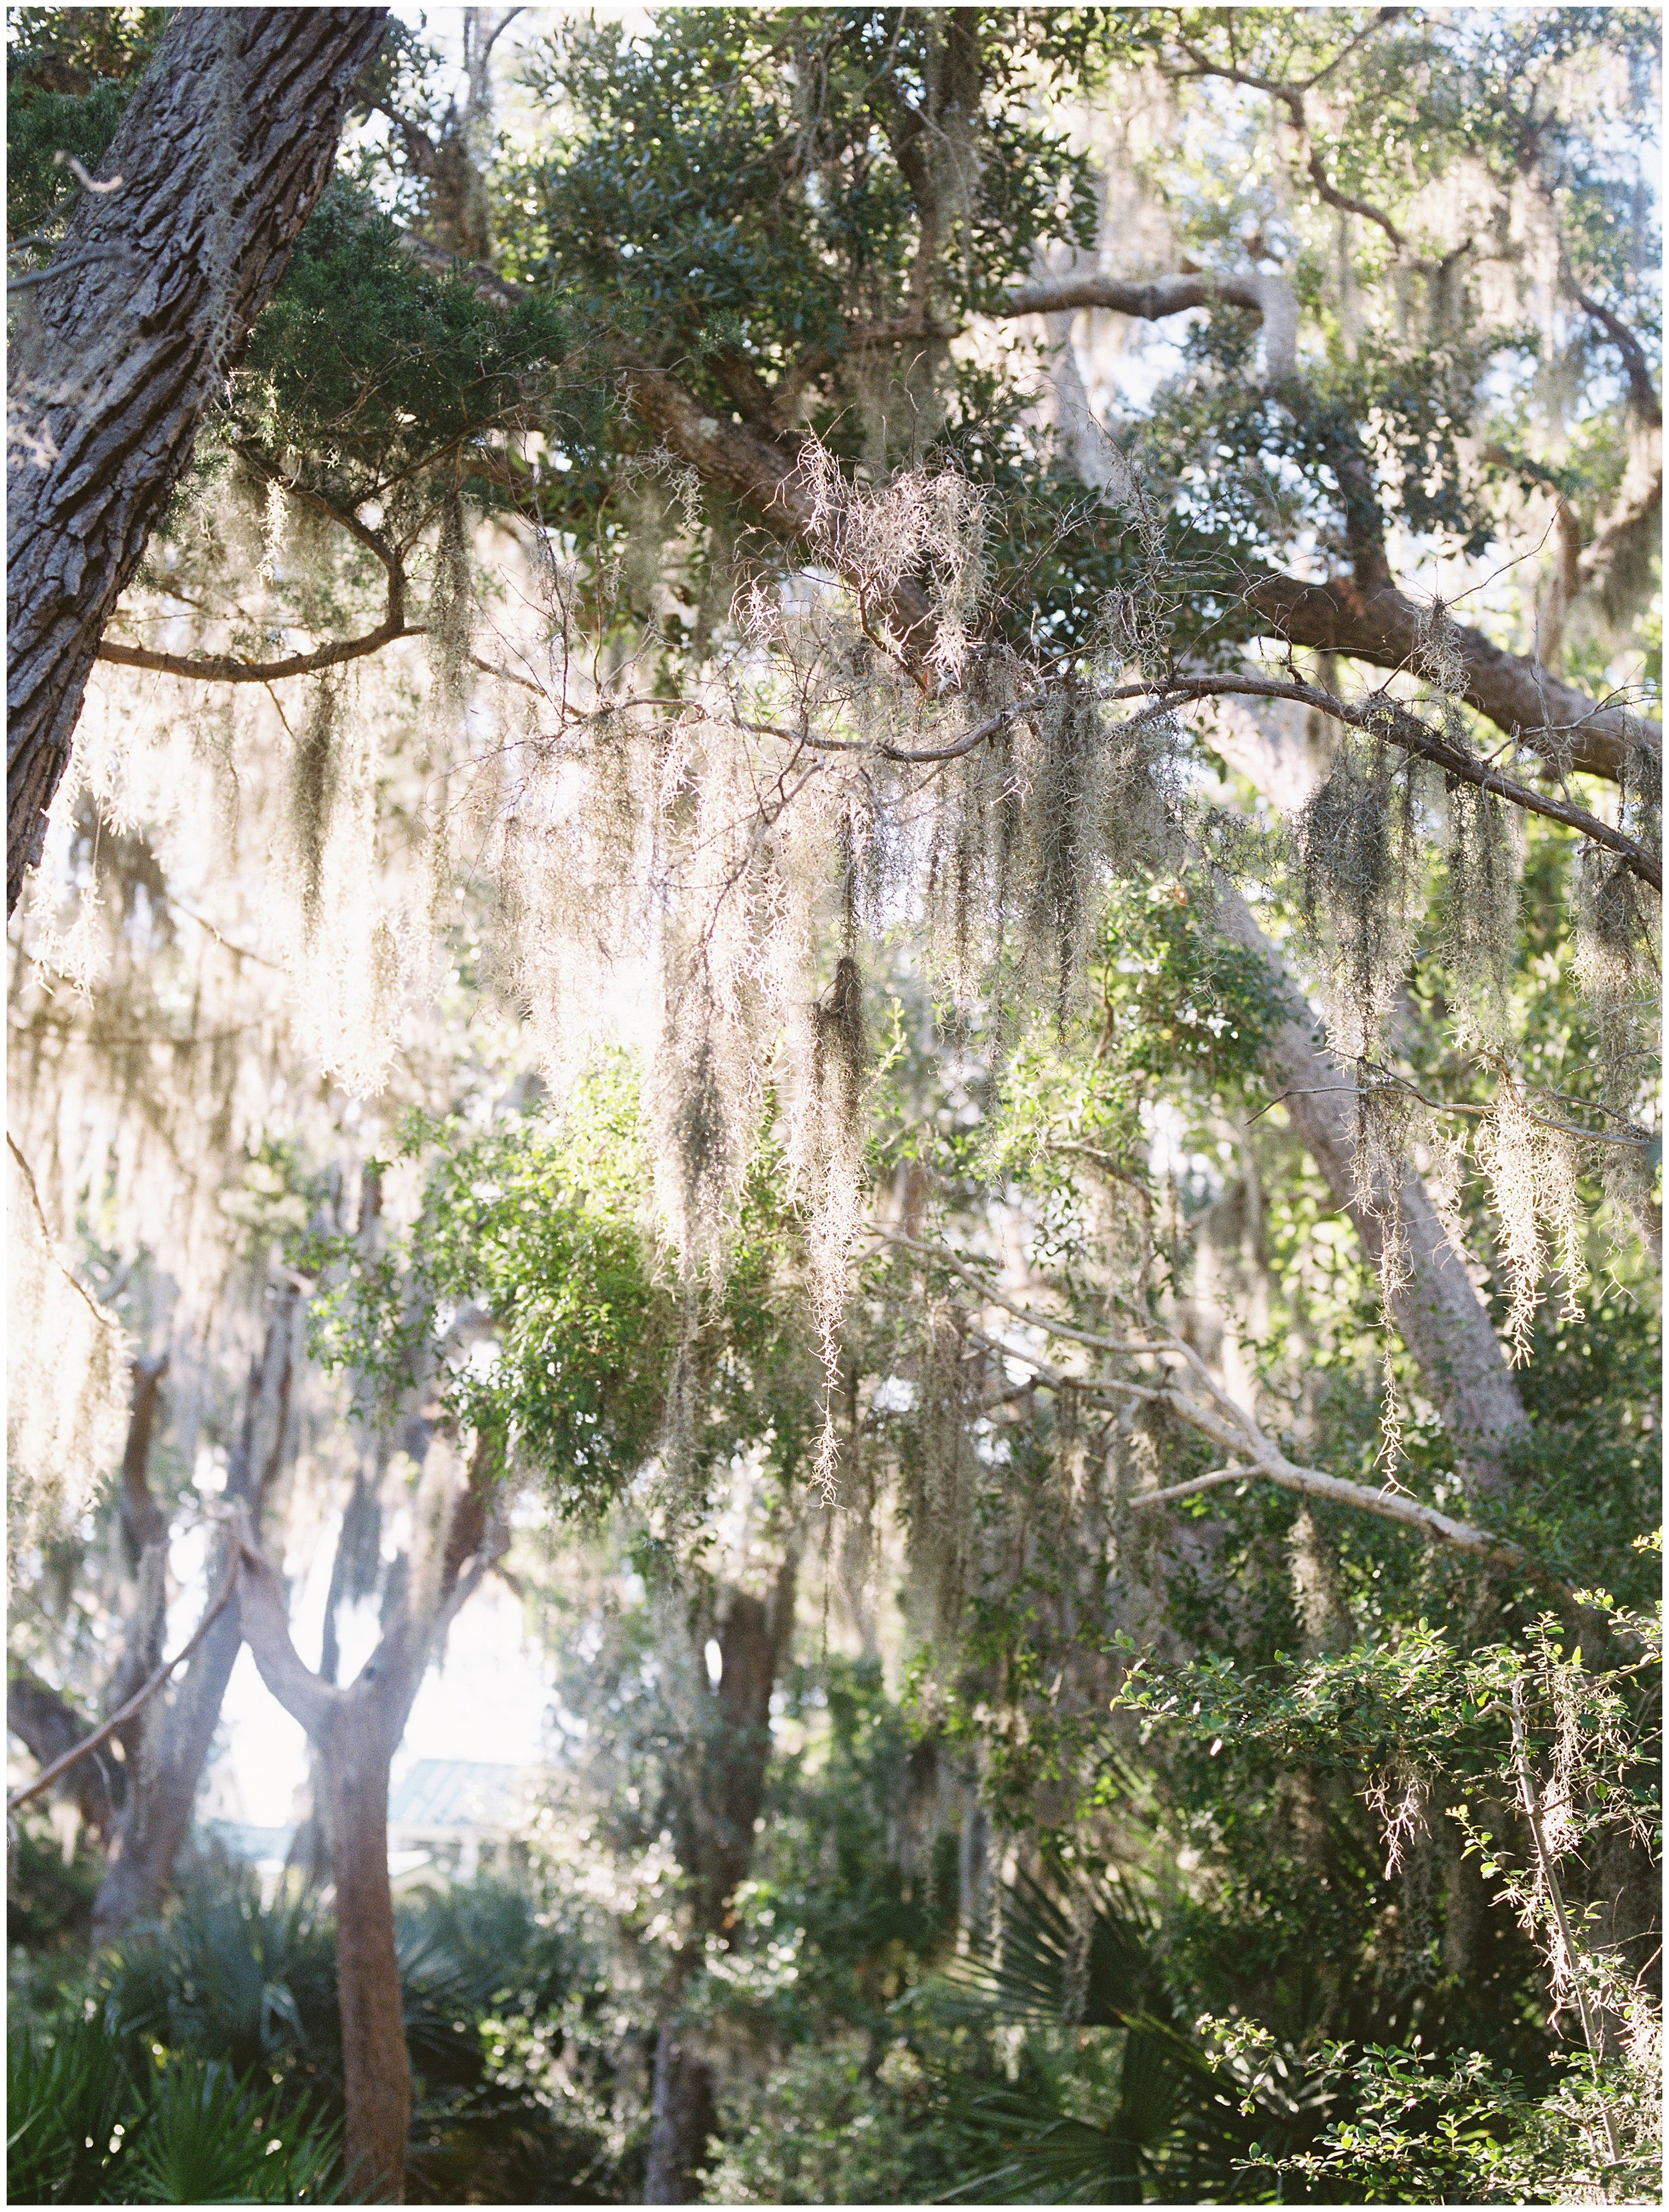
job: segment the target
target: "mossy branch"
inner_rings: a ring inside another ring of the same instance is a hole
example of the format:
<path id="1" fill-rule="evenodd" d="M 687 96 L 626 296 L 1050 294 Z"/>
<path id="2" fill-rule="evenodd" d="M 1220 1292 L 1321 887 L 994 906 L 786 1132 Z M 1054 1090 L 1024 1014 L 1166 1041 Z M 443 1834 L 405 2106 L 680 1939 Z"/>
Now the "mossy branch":
<path id="1" fill-rule="evenodd" d="M 1521 1547 L 1498 1534 L 1459 1520 L 1401 1492 L 1380 1490 L 1291 1462 L 1254 1419 L 1221 1389 L 1195 1348 L 1168 1333 L 1118 1339 L 1080 1328 L 1008 1298 L 950 1252 L 907 1237 L 886 1234 L 882 1242 L 965 1281 L 985 1301 L 1050 1335 L 1118 1356 L 1149 1358 L 1181 1366 L 1198 1388 L 1178 1388 L 1179 1378 L 1139 1384 L 1118 1376 L 1068 1377 L 1039 1356 L 998 1339 L 984 1339 L 993 1350 L 1031 1367 L 1042 1381 L 1057 1387 L 1067 1384 L 1087 1395 L 1131 1396 L 1162 1406 L 1227 1454 L 1233 1463 L 1202 1478 L 1131 1500 L 1139 1508 L 1168 1503 L 1233 1480 L 1263 1480 L 1307 1498 L 1338 1504 L 1391 1522 L 1497 1568 L 1523 1574 L 1577 1613 L 1583 1610 L 1575 1591 L 1538 1565 Z"/>
<path id="2" fill-rule="evenodd" d="M 339 508 L 309 489 L 286 480 L 259 455 L 241 446 L 241 457 L 295 500 L 329 518 L 371 552 L 383 568 L 387 581 L 384 620 L 376 629 L 356 639 L 341 641 L 306 653 L 268 662 L 253 662 L 226 655 L 178 656 L 102 639 L 96 656 L 101 660 L 198 681 L 264 684 L 314 673 L 375 653 L 397 640 L 426 635 L 426 626 L 410 624 L 405 620 L 407 580 L 400 550 L 349 509 Z"/>

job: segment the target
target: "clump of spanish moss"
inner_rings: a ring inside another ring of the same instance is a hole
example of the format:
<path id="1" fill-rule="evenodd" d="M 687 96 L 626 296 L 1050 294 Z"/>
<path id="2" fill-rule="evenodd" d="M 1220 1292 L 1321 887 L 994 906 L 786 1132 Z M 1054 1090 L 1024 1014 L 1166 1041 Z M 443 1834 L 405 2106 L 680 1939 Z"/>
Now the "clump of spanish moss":
<path id="1" fill-rule="evenodd" d="M 380 830 L 375 745 L 372 723 L 362 712 L 348 715 L 346 684 L 328 676 L 320 679 L 290 756 L 288 832 L 294 884 L 274 884 L 277 925 L 285 939 L 302 1039 L 323 1067 L 359 1096 L 375 1095 L 385 1082 L 413 968 L 424 950 L 415 942 L 432 896 L 431 865 L 421 864 L 411 901 L 416 918 L 402 906 L 399 883 L 387 866 Z"/>
<path id="2" fill-rule="evenodd" d="M 1596 1032 L 1601 1101 L 1613 1118 L 1630 1121 L 1641 1081 L 1655 1052 L 1659 998 L 1658 919 L 1638 878 L 1618 860 L 1591 844 L 1581 848 L 1577 877 L 1575 974 Z M 1633 1221 L 1651 1251 L 1660 1250 L 1660 1218 L 1648 1152 L 1642 1143 L 1605 1145 L 1599 1177 L 1617 1222 Z"/>
<path id="3" fill-rule="evenodd" d="M 1468 783 L 1459 783 L 1448 795 L 1444 927 L 1445 958 L 1453 985 L 1459 1042 L 1500 1050 L 1508 1040 L 1510 994 L 1516 946 L 1521 842 L 1516 817 L 1494 796 Z"/>
<path id="4" fill-rule="evenodd" d="M 1508 1293 L 1508 1333 L 1513 1364 L 1522 1364 L 1531 1358 L 1532 1322 L 1540 1300 L 1543 1277 L 1550 1260 L 1564 1278 L 1567 1311 L 1574 1316 L 1587 1273 L 1583 1253 L 1584 1220 L 1576 1189 L 1581 1162 L 1568 1133 L 1550 1127 L 1531 1109 L 1510 1078 L 1502 1077 L 1491 1114 L 1480 1122 L 1476 1148 L 1494 1200 L 1498 1258 Z"/>
<path id="5" fill-rule="evenodd" d="M 326 849 L 330 836 L 341 781 L 341 762 L 338 741 L 339 685 L 333 672 L 326 672 L 314 684 L 308 712 L 293 748 L 290 774 L 290 821 L 297 877 L 300 918 L 304 939 L 310 940 L 317 934 L 322 908 Z"/>
<path id="6" fill-rule="evenodd" d="M 861 973 L 849 952 L 838 959 L 831 988 L 812 1007 L 808 1079 L 790 1123 L 789 1160 L 795 1188 L 806 1210 L 808 1285 L 825 1372 L 827 1412 L 814 1479 L 822 1495 L 832 1501 L 838 1448 L 833 1402 L 840 1366 L 841 1331 L 850 1291 L 853 1253 L 862 1226 L 865 1077 L 867 1053 Z"/>
<path id="7" fill-rule="evenodd" d="M 442 717 L 454 720 L 461 712 L 469 690 L 468 676 L 474 647 L 475 607 L 468 533 L 460 495 L 454 487 L 441 503 L 427 619 L 427 645 L 436 705 Z"/>
<path id="8" fill-rule="evenodd" d="M 1452 728 L 1456 726 L 1456 702 L 1465 692 L 1467 680 L 1467 661 L 1464 644 L 1445 603 L 1439 597 L 1422 612 L 1413 662 L 1417 672 L 1446 702 L 1445 720 Z"/>
<path id="9" fill-rule="evenodd" d="M 1418 852 L 1412 779 L 1391 746 L 1378 742 L 1366 748 L 1343 745 L 1328 777 L 1313 795 L 1296 824 L 1303 910 L 1327 960 L 1336 1048 L 1352 1060 L 1374 1055 L 1411 949 Z"/>
<path id="10" fill-rule="evenodd" d="M 918 1638 L 927 1645 L 951 1649 L 959 1632 L 967 1592 L 973 1535 L 972 1510 L 978 1470 L 974 1443 L 968 1431 L 965 1320 L 955 1305 L 936 1301 L 925 1312 L 913 1376 L 916 1411 L 900 1451 L 900 1502 L 908 1534 L 911 1567 L 910 1595 L 917 1613 L 914 1624 Z"/>

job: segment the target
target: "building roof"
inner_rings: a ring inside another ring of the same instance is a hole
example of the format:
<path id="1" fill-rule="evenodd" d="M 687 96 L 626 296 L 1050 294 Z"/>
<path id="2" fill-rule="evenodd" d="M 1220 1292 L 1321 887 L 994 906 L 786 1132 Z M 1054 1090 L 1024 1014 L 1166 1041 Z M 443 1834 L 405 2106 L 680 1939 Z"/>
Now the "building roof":
<path id="1" fill-rule="evenodd" d="M 387 1817 L 391 1829 L 430 1831 L 451 1829 L 506 1830 L 514 1823 L 531 1771 L 517 1765 L 468 1760 L 420 1759 L 392 1791 Z"/>

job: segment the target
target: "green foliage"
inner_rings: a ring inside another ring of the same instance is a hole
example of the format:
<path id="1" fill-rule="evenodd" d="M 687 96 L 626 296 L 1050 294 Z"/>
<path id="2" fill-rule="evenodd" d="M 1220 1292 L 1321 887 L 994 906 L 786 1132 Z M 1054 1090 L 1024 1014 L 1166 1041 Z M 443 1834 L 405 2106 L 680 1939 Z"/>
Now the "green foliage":
<path id="1" fill-rule="evenodd" d="M 722 351 L 742 351 L 778 376 L 810 347 L 844 352 L 852 292 L 861 284 L 876 316 L 898 312 L 922 227 L 909 179 L 922 176 L 922 106 L 959 65 L 943 96 L 970 143 L 941 185 L 957 308 L 990 296 L 1049 240 L 1083 234 L 1092 209 L 1084 161 L 1029 113 L 1023 60 L 1049 48 L 1048 25 L 1032 11 L 1005 13 L 1001 42 L 987 11 L 972 11 L 952 28 L 863 8 L 806 14 L 719 9 L 660 16 L 642 36 L 607 23 L 555 33 L 536 52 L 527 77 L 537 97 L 571 103 L 576 136 L 554 156 L 501 170 L 501 214 L 518 271 L 603 301 L 616 330 L 656 349 L 693 347 L 695 367 Z M 946 47 L 979 41 L 977 77 Z"/>
<path id="2" fill-rule="evenodd" d="M 116 2201 L 81 2190 L 186 2187 L 187 2195 L 138 2201 L 216 2201 L 226 2174 L 246 2196 L 278 2183 L 320 2198 L 344 2106 L 333 1924 L 314 1900 L 283 1893 L 264 1907 L 250 1875 L 222 1863 L 188 1882 L 161 1923 L 134 1930 L 103 1966 L 88 2020 L 33 2021 L 26 2035 L 58 2037 L 65 2050 L 40 2096 L 61 2099 L 72 2124 L 103 2143 L 125 2122 L 118 2180 L 90 2179 L 76 2166 L 70 2201 Z M 396 1935 L 415 2088 L 410 2188 L 417 2199 L 446 2203 L 486 2189 L 490 2201 L 602 2202 L 630 2191 L 611 2109 L 617 2095 L 612 2053 L 602 2026 L 608 1983 L 581 1923 L 559 1908 L 541 1908 L 524 1887 L 487 1878 L 399 1906 Z M 256 2150 L 276 2137 L 289 2148 L 251 2181 L 245 2171 L 253 2112 L 265 2124 Z M 101 2134 L 76 2117 L 107 2081 L 116 2101 Z M 40 2135 L 45 2156 L 61 2162 L 57 2135 Z"/>
<path id="3" fill-rule="evenodd" d="M 342 2203 L 338 2129 L 312 2118 L 304 2103 L 277 2112 L 270 2078 L 253 2072 L 240 2078 L 222 2061 L 180 2051 L 130 2070 L 122 2039 L 95 2016 L 46 2033 L 26 2027 L 8 2041 L 8 2194 L 11 2202 L 85 2203 Z"/>
<path id="4" fill-rule="evenodd" d="M 803 2036 L 833 2019 L 874 2039 L 886 2033 L 891 2008 L 954 1937 L 956 1902 L 950 1838 L 929 1836 L 911 1850 L 911 1808 L 925 1769 L 931 1771 L 934 1747 L 913 1742 L 901 1711 L 886 1695 L 878 1664 L 830 1659 L 801 1673 L 789 1688 L 785 1713 L 813 1732 L 805 1750 L 774 1762 L 769 1786 L 769 1828 L 738 1905 L 744 1959 L 756 1950 L 793 1960 L 792 1974 L 771 1990 L 771 2004 L 783 2024 Z"/>
<path id="5" fill-rule="evenodd" d="M 79 1831 L 69 1861 L 38 1800 L 15 1815 L 7 1854 L 7 1929 L 9 1943 L 38 1953 L 83 1941 L 90 1926 L 92 1907 L 102 1872 L 101 1860 L 84 1833 Z"/>
<path id="6" fill-rule="evenodd" d="M 1138 2202 L 1220 2191 L 1243 2166 L 1263 2164 L 1270 2144 L 1291 2152 L 1311 2139 L 1324 2106 L 1297 2052 L 1269 2048 L 1256 2066 L 1231 2077 L 1197 2033 L 1159 1914 L 1128 1879 L 1069 1869 L 1062 1893 L 1023 1873 L 1004 1891 L 1000 1940 L 972 1955 L 957 1978 L 974 2006 L 1028 2031 L 1021 2064 L 1006 2084 L 965 2087 L 952 2072 L 946 2079 L 947 2116 L 980 2169 L 953 2193 L 985 2201 Z"/>
<path id="7" fill-rule="evenodd" d="M 368 1254 L 356 1239 L 338 1238 L 310 1251 L 314 1264 L 332 1269 L 331 1286 L 310 1310 L 311 1344 L 325 1363 L 379 1381 L 391 1406 L 422 1358 L 440 1349 L 461 1305 L 473 1304 L 496 1338 L 488 1359 L 454 1361 L 444 1372 L 444 1402 L 455 1421 L 491 1433 L 549 1482 L 552 1495 L 574 1510 L 598 1506 L 638 1468 L 657 1434 L 675 1342 L 676 1306 L 655 1273 L 644 1226 L 648 1169 L 635 1084 L 624 1070 L 602 1075 L 561 1127 L 538 1120 L 470 1139 L 454 1124 L 411 1123 L 406 1152 L 436 1146 L 423 1214 L 413 1234 L 391 1252 Z"/>
<path id="8" fill-rule="evenodd" d="M 1512 1692 L 1530 1689 L 1538 1702 L 1529 1725 L 1556 1752 L 1573 1841 L 1617 1826 L 1649 1836 L 1654 1828 L 1656 1800 L 1635 1697 L 1626 1686 L 1643 1668 L 1657 1666 L 1657 1629 L 1635 1614 L 1615 1613 L 1609 1622 L 1636 1651 L 1645 1641 L 1649 1656 L 1602 1671 L 1584 1663 L 1580 1644 L 1567 1653 L 1552 1615 L 1532 1626 L 1524 1644 L 1495 1644 L 1459 1653 L 1443 1632 L 1418 1622 L 1383 1644 L 1248 1675 L 1230 1659 L 1205 1658 L 1161 1677 L 1144 1656 L 1133 1656 L 1115 1706 L 1142 1714 L 1144 1723 L 1243 1754 L 1253 1746 L 1285 1763 L 1325 1764 L 1367 1773 L 1418 1765 L 1440 1779 L 1446 1791 L 1496 1799 L 1517 1790 Z"/>
<path id="9" fill-rule="evenodd" d="M 398 226 L 344 179 L 328 188 L 299 240 L 277 294 L 255 328 L 224 434 L 276 465 L 286 453 L 302 457 L 304 483 L 344 509 L 378 498 L 392 499 L 409 529 L 442 491 L 466 483 L 489 505 L 499 494 L 472 466 L 478 447 L 493 431 L 537 424 L 552 436 L 575 435 L 574 404 L 584 409 L 594 400 L 596 371 L 569 365 L 577 349 L 573 322 L 556 303 L 537 297 L 505 308 L 481 298 L 464 280 L 432 275 L 401 248 Z"/>
<path id="10" fill-rule="evenodd" d="M 875 2063 L 862 2049 L 833 2042 L 798 2048 L 756 2088 L 742 2088 L 727 2106 L 723 2145 L 709 2176 L 706 2201 L 719 2203 L 914 2203 L 939 2202 L 956 2171 L 931 2079 L 901 2044 Z"/>
<path id="11" fill-rule="evenodd" d="M 139 78 L 149 63 L 168 12 L 163 8 L 135 7 L 65 9 L 24 7 L 9 12 L 7 54 L 7 224 L 9 239 L 57 231 L 79 196 L 81 188 L 62 155 L 73 156 L 95 175 Z"/>
<path id="12" fill-rule="evenodd" d="M 184 1885 L 174 1909 L 160 1928 L 135 1929 L 103 1966 L 105 2015 L 132 2039 L 136 2057 L 151 2045 L 213 2056 L 241 2077 L 276 2064 L 284 2067 L 289 2091 L 329 2083 L 340 2069 L 334 1939 L 328 1920 L 306 1897 L 280 1895 L 264 1908 L 252 1881 L 227 1864 Z"/>

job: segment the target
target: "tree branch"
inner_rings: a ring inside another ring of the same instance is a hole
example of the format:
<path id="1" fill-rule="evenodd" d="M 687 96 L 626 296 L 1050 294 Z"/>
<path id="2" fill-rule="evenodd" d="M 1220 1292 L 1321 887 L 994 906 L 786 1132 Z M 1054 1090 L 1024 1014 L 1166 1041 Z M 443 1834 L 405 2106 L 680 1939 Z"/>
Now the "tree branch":
<path id="1" fill-rule="evenodd" d="M 426 625 L 408 625 L 405 619 L 407 581 L 399 551 L 350 510 L 341 509 L 305 487 L 288 482 L 264 459 L 241 446 L 237 449 L 245 459 L 294 498 L 332 520 L 374 554 L 384 568 L 387 582 L 385 617 L 375 630 L 360 638 L 337 642 L 308 653 L 266 663 L 247 662 L 230 656 L 175 656 L 101 639 L 96 658 L 105 661 L 201 681 L 264 684 L 315 672 L 375 653 L 398 639 L 426 634 Z"/>
<path id="2" fill-rule="evenodd" d="M 1661 425 L 1661 401 L 1643 349 L 1635 335 L 1615 313 L 1581 289 L 1573 288 L 1573 299 L 1590 318 L 1600 325 L 1622 355 L 1633 404 L 1645 421 Z"/>
<path id="3" fill-rule="evenodd" d="M 7 1680 L 7 1726 L 45 1771 L 65 1752 L 73 1750 L 79 1759 L 88 1730 L 87 1720 L 60 1692 L 57 1692 L 27 1667 L 12 1667 Z M 102 1836 L 113 1829 L 125 1796 L 126 1770 L 119 1759 L 112 1759 L 79 1768 L 68 1786 L 82 1819 Z"/>
<path id="4" fill-rule="evenodd" d="M 1534 662 L 1501 651 L 1477 631 L 1453 623 L 1449 634 L 1465 663 L 1465 701 L 1504 732 L 1553 754 L 1561 766 L 1617 781 L 1651 781 L 1661 739 L 1660 728 L 1624 708 L 1592 701 Z M 619 384 L 625 403 L 667 447 L 728 495 L 750 507 L 780 537 L 813 536 L 809 505 L 796 479 L 799 450 L 749 424 L 726 423 L 710 415 L 670 371 L 625 362 Z M 1270 571 L 1249 580 L 1246 602 L 1282 641 L 1401 672 L 1418 665 L 1424 612 L 1388 581 L 1365 590 L 1352 579 L 1313 585 Z M 1132 314 L 1167 314 L 1221 299 L 1272 316 L 1275 301 L 1292 298 L 1286 279 L 1250 272 L 1233 276 L 1167 276 L 1142 283 L 1096 276 L 1042 282 L 1009 295 L 1003 314 L 1062 313 L 1077 306 L 1108 306 Z M 402 242 L 425 265 L 467 283 L 481 295 L 508 307 L 528 296 L 524 289 L 406 234 Z M 892 622 L 908 663 L 923 663 L 933 617 L 928 595 L 906 580 L 894 593 Z M 1287 336 L 1270 331 L 1268 357 L 1285 356 Z M 1296 304 L 1292 308 L 1293 357 L 1295 361 Z"/>
<path id="5" fill-rule="evenodd" d="M 1563 767 L 1630 785 L 1653 781 L 1661 742 L 1661 729 L 1626 708 L 1592 701 L 1535 661 L 1504 652 L 1476 630 L 1455 623 L 1447 634 L 1465 663 L 1463 699 L 1508 735 L 1520 738 Z M 1247 582 L 1246 603 L 1268 623 L 1270 633 L 1288 644 L 1355 659 L 1391 672 L 1404 672 L 1419 665 L 1425 612 L 1392 585 L 1366 593 L 1347 579 L 1312 584 L 1268 571 Z"/>
<path id="6" fill-rule="evenodd" d="M 131 1721 L 180 1665 L 189 1659 L 231 1599 L 237 1586 L 236 1549 L 233 1549 L 222 1587 L 211 1601 L 190 1639 L 174 1657 L 161 1665 L 141 1688 L 99 1728 L 45 1768 L 31 1783 L 9 1796 L 6 1802 L 9 1815 L 49 1787 L 66 1771 L 104 1743 Z"/>
<path id="7" fill-rule="evenodd" d="M 1000 312 L 1005 316 L 1068 313 L 1081 308 L 1101 307 L 1142 319 L 1159 319 L 1215 303 L 1233 306 L 1259 315 L 1264 321 L 1265 370 L 1270 382 L 1284 383 L 1296 376 L 1297 301 L 1289 282 L 1278 273 L 1241 272 L 1173 274 L 1146 280 L 1133 280 L 1099 275 L 1071 276 L 1034 283 L 1009 295 Z"/>
<path id="8" fill-rule="evenodd" d="M 1239 674 L 1235 676 L 1171 678 L 1148 688 L 1165 698 L 1202 698 L 1221 695 L 1270 697 L 1294 701 L 1422 757 L 1450 775 L 1570 829 L 1619 855 L 1633 872 L 1660 893 L 1662 887 L 1661 862 L 1642 844 L 1575 805 L 1549 796 L 1503 774 L 1432 730 L 1404 706 L 1380 692 L 1363 705 L 1352 705 L 1319 688 L 1299 683 Z"/>
<path id="9" fill-rule="evenodd" d="M 982 1297 L 1050 1335 L 1115 1353 L 1181 1359 L 1214 1401 L 1207 1405 L 1172 1381 L 1159 1388 L 1130 1385 L 1113 1378 L 1069 1379 L 1023 1348 L 998 1343 L 1002 1353 L 1032 1367 L 1057 1386 L 1126 1390 L 1161 1404 L 1233 1457 L 1249 1456 L 1251 1467 L 1233 1466 L 1131 1504 L 1160 1504 L 1236 1479 L 1264 1479 L 1302 1497 L 1343 1505 L 1401 1525 L 1492 1565 L 1526 1575 L 1575 1606 L 1575 1593 L 1537 1565 L 1521 1547 L 1399 1492 L 1376 1490 L 1292 1462 L 1266 1435 L 1254 1418 L 1216 1385 L 1197 1352 L 1179 1338 L 1131 1341 L 1109 1338 L 1062 1322 L 1010 1300 L 947 1252 L 907 1238 L 888 1235 L 884 1240 L 954 1274 L 977 1289 Z"/>

